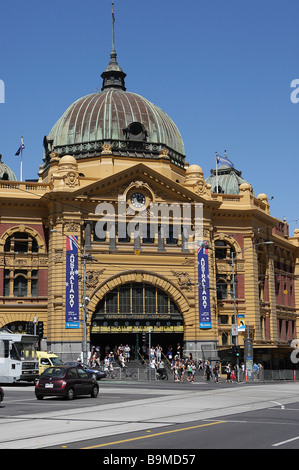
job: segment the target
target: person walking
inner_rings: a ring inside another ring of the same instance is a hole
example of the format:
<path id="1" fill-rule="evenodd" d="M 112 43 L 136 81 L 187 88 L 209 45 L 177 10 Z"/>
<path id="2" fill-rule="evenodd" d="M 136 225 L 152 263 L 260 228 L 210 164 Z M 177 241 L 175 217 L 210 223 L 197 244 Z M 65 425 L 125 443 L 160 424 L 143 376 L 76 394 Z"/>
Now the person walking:
<path id="1" fill-rule="evenodd" d="M 215 383 L 219 383 L 220 369 L 219 361 L 218 363 L 217 361 L 216 363 L 213 370 L 214 375 Z"/>
<path id="2" fill-rule="evenodd" d="M 212 370 L 211 371 L 211 366 L 209 361 L 207 361 L 206 366 L 206 377 L 207 381 L 209 381 L 211 376 Z"/>
<path id="3" fill-rule="evenodd" d="M 231 370 L 231 365 L 229 362 L 226 366 L 226 371 L 227 377 L 226 382 L 231 382 L 231 374 L 232 368 Z"/>

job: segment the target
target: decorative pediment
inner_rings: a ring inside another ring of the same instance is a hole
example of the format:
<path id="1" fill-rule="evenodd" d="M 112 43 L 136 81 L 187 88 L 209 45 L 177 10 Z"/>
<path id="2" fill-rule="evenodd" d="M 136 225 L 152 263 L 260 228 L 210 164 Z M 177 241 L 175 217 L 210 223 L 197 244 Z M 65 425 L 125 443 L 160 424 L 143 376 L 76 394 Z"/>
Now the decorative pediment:
<path id="1" fill-rule="evenodd" d="M 108 200 L 116 200 L 120 196 L 126 196 L 131 189 L 144 190 L 151 194 L 152 202 L 164 202 L 169 203 L 174 202 L 187 203 L 198 202 L 207 203 L 207 200 L 180 184 L 174 181 L 141 163 L 130 168 L 109 176 L 103 179 L 77 190 L 73 194 L 76 198 L 84 197 L 91 201 Z M 209 201 L 213 206 L 215 201 Z"/>

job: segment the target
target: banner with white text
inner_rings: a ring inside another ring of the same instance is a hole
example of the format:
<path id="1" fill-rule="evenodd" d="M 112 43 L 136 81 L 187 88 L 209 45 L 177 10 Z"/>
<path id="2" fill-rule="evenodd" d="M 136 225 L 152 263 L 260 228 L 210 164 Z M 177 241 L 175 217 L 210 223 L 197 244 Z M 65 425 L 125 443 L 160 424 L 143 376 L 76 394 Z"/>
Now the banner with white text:
<path id="1" fill-rule="evenodd" d="M 68 236 L 66 239 L 66 317 L 65 328 L 79 328 L 79 300 L 78 277 L 78 244 L 77 237 L 73 236 Z"/>
<path id="2" fill-rule="evenodd" d="M 198 249 L 198 283 L 199 305 L 199 328 L 204 329 L 212 328 L 211 317 L 210 301 L 209 280 L 208 252 L 208 250 L 204 245 Z"/>

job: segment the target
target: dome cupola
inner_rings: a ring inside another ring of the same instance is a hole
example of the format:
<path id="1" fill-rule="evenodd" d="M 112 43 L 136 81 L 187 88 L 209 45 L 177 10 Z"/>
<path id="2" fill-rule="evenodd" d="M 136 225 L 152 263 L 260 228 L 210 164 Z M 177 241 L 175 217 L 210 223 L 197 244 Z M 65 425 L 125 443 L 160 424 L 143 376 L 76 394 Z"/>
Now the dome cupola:
<path id="1" fill-rule="evenodd" d="M 211 174 L 206 180 L 206 183 L 211 185 L 211 193 L 235 194 L 239 194 L 240 186 L 245 183 L 248 184 L 246 180 L 242 176 L 242 172 L 234 168 L 234 166 L 230 166 L 224 163 L 219 168 L 210 170 Z M 226 155 L 225 153 L 225 158 L 227 158 Z"/>
<path id="2" fill-rule="evenodd" d="M 103 80 L 101 92 L 92 93 L 82 97 L 69 106 L 44 139 L 44 168 L 49 164 L 53 150 L 60 157 L 71 154 L 77 159 L 96 157 L 100 156 L 104 144 L 111 144 L 113 155 L 121 157 L 152 158 L 159 158 L 159 153 L 162 149 L 167 148 L 170 161 L 184 169 L 185 153 L 184 144 L 178 128 L 170 117 L 157 106 L 138 94 L 126 91 L 125 82 L 126 75 L 118 64 L 114 43 L 114 22 L 113 25 L 113 41 L 109 64 L 101 76 Z"/>
<path id="3" fill-rule="evenodd" d="M 0 153 L 0 180 L 17 181 L 17 179 L 15 173 L 3 162 L 2 161 L 2 156 Z"/>

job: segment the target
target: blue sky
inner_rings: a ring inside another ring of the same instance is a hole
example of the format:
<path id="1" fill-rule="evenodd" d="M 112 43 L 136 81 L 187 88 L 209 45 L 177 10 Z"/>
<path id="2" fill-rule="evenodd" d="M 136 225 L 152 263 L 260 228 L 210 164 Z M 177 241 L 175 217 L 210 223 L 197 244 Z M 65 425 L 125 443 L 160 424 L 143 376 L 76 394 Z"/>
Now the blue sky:
<path id="1" fill-rule="evenodd" d="M 252 184 L 256 194 L 265 193 L 271 198 L 271 214 L 281 220 L 284 216 L 290 224 L 290 235 L 299 225 L 298 190 L 299 124 L 299 105 L 291 102 L 291 81 L 299 78 L 299 30 L 298 26 L 299 0 L 212 0 L 208 1 L 196 0 L 115 0 L 115 38 L 119 64 L 127 74 L 126 81 L 127 90 L 140 94 L 163 109 L 176 123 L 183 137 L 188 162 L 201 165 L 207 179 L 211 168 L 215 168 L 215 152 L 223 154 L 224 150 L 245 179 Z M 20 172 L 20 160 L 15 154 L 23 134 L 25 145 L 23 164 L 23 179 L 36 178 L 43 156 L 43 138 L 70 104 L 82 96 L 100 89 L 102 73 L 108 64 L 111 48 L 111 0 L 54 0 L 47 2 L 36 0 L 2 0 L 0 8 L 0 78 L 5 84 L 5 103 L 0 103 L 0 153 L 19 178 Z"/>

